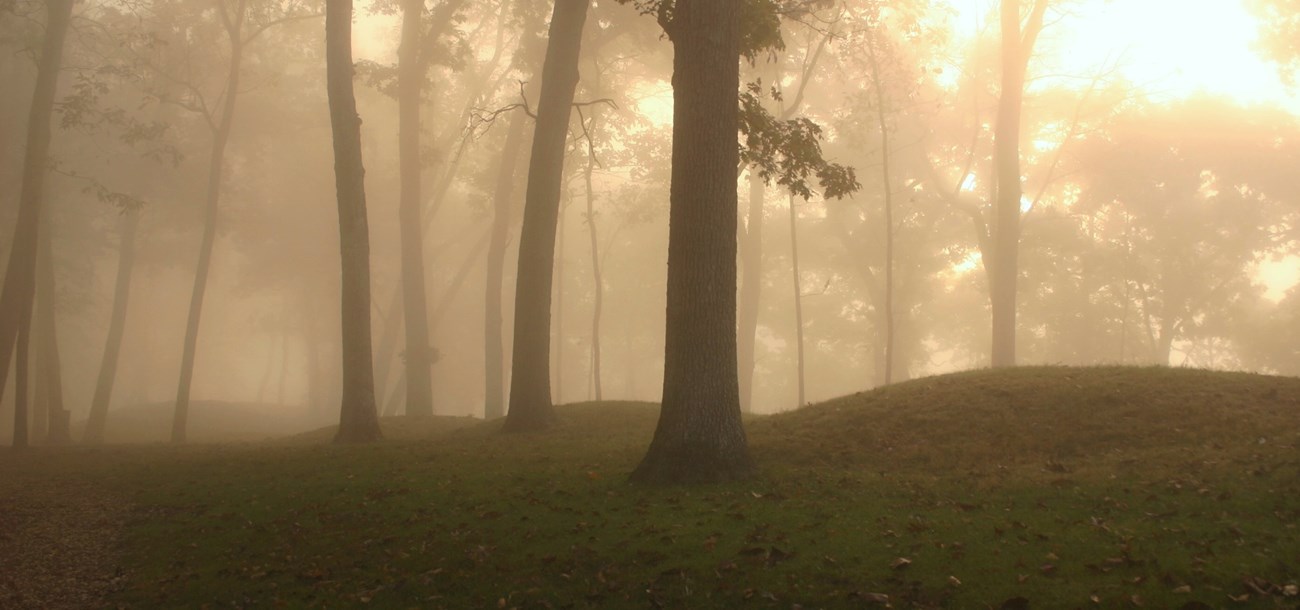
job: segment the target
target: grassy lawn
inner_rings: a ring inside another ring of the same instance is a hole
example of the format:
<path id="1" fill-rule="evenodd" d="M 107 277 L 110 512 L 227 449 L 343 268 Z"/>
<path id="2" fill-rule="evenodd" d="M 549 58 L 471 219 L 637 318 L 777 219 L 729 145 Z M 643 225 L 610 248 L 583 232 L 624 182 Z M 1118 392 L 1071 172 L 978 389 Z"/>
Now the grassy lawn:
<path id="1" fill-rule="evenodd" d="M 1038 608 L 1300 608 L 1300 379 L 1157 368 L 1027 368 L 924 379 L 748 422 L 751 446 L 763 474 L 754 480 L 723 486 L 643 489 L 625 482 L 652 435 L 657 409 L 646 403 L 604 403 L 561 406 L 562 426 L 544 435 L 500 435 L 497 423 L 448 418 L 425 422 L 385 421 L 389 440 L 375 446 L 337 447 L 322 443 L 329 431 L 267 443 L 184 447 L 150 446 L 40 450 L 0 457 L 0 476 L 19 491 L 27 480 L 64 481 L 108 490 L 129 508 L 119 543 L 122 575 L 108 603 L 132 607 L 542 607 L 859 607 Z"/>

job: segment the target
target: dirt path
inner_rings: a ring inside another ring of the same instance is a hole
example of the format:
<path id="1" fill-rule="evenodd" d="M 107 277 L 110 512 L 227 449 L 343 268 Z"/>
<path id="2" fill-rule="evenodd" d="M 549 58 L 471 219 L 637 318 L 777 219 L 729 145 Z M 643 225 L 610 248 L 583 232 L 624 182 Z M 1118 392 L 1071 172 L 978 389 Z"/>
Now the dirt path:
<path id="1" fill-rule="evenodd" d="M 121 584 L 118 549 L 121 532 L 129 509 L 121 499 L 83 480 L 38 480 L 22 474 L 22 469 L 11 464 L 0 464 L 0 608 L 81 609 L 104 607 L 106 595 Z M 11 460 L 11 456 L 2 456 L 0 462 Z"/>

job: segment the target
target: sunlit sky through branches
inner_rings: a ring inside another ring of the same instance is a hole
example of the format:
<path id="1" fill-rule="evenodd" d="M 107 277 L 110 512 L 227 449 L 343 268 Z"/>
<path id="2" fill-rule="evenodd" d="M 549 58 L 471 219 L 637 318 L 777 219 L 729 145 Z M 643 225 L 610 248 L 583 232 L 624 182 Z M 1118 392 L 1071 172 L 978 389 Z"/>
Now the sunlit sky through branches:
<path id="1" fill-rule="evenodd" d="M 1058 0 L 1048 14 L 1049 25 L 1044 31 L 1036 52 L 1039 71 L 1088 77 L 1119 57 L 1119 73 L 1156 100 L 1184 98 L 1198 92 L 1227 96 L 1244 104 L 1276 104 L 1300 115 L 1300 92 L 1283 84 L 1275 64 L 1267 60 L 1257 47 L 1259 20 L 1247 10 L 1241 0 Z M 970 37 L 997 19 L 996 0 L 951 0 L 956 12 L 956 29 Z"/>

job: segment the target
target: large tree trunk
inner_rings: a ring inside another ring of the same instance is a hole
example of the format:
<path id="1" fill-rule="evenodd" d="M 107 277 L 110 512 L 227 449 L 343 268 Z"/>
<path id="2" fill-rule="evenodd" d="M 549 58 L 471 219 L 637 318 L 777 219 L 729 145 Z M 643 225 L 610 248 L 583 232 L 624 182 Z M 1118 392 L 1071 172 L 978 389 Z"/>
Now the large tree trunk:
<path id="1" fill-rule="evenodd" d="M 1015 366 L 1016 362 L 1016 308 L 1022 191 L 1019 154 L 1020 124 L 1027 62 L 1042 24 L 1047 0 L 1035 0 L 1029 20 L 1022 33 L 1019 0 L 1002 0 L 1001 9 L 1002 42 L 1001 47 L 1002 76 L 995 139 L 996 176 L 995 219 L 993 230 L 993 268 L 989 274 L 992 317 L 992 333 L 991 364 L 995 367 Z"/>
<path id="2" fill-rule="evenodd" d="M 326 0 L 326 47 L 328 96 L 332 131 L 340 234 L 341 274 L 342 388 L 339 429 L 334 441 L 340 443 L 370 442 L 381 438 L 375 402 L 371 346 L 369 240 L 360 131 L 361 120 L 357 112 L 353 88 L 352 31 L 352 0 Z"/>
<path id="3" fill-rule="evenodd" d="M 503 309 L 502 289 L 505 256 L 512 213 L 512 196 L 515 186 L 516 170 L 525 134 L 526 119 L 515 112 L 512 116 L 498 167 L 493 202 L 493 218 L 487 257 L 485 301 L 485 392 L 484 415 L 487 420 L 505 416 L 503 333 Z"/>
<path id="4" fill-rule="evenodd" d="M 421 92 L 425 69 L 421 56 L 424 0 L 402 0 L 403 22 L 398 64 L 399 143 L 400 185 L 399 213 L 401 232 L 401 260 L 404 320 L 405 318 L 406 414 L 416 416 L 433 416 L 431 377 L 432 358 L 428 328 L 421 215 L 420 110 Z"/>
<path id="5" fill-rule="evenodd" d="M 759 308 L 761 302 L 763 231 L 763 211 L 766 185 L 756 169 L 751 168 L 749 178 L 749 192 L 746 228 L 740 246 L 742 272 L 738 307 L 739 325 L 737 337 L 740 403 L 743 412 L 752 412 L 753 373 L 756 364 L 755 353 L 755 343 Z"/>
<path id="6" fill-rule="evenodd" d="M 513 357 L 509 409 L 503 431 L 539 430 L 550 426 L 554 418 L 550 392 L 550 335 L 552 284 L 555 254 L 555 242 L 568 123 L 578 76 L 578 63 L 582 33 L 590 0 L 556 0 L 550 27 L 529 170 L 523 226 L 521 231 L 514 317 Z"/>
<path id="7" fill-rule="evenodd" d="M 631 478 L 643 482 L 723 481 L 748 476 L 753 472 L 739 406 L 736 343 L 737 135 L 739 75 L 739 0 L 678 0 L 669 21 L 663 12 L 660 17 L 674 46 L 674 105 L 664 382 L 661 413 L 651 446 Z"/>
<path id="8" fill-rule="evenodd" d="M 103 442 L 107 413 L 115 380 L 130 294 L 130 286 L 135 257 L 135 238 L 139 215 L 137 211 L 125 211 L 121 220 L 119 258 L 109 328 L 84 437 L 85 443 L 96 444 Z"/>
<path id="9" fill-rule="evenodd" d="M 64 42 L 71 16 L 72 0 L 46 0 L 47 19 L 37 76 L 28 118 L 23 175 L 15 230 L 0 298 L 0 395 L 3 394 L 19 334 L 29 332 L 35 289 L 38 238 L 45 177 L 51 136 L 50 122 L 62 59 Z"/>
<path id="10" fill-rule="evenodd" d="M 182 443 L 186 441 L 188 413 L 201 317 L 214 248 L 218 222 L 225 150 L 231 133 L 240 78 L 242 47 L 242 26 L 244 21 L 246 4 L 245 0 L 240 0 L 233 15 L 226 24 L 231 51 L 222 108 L 215 128 L 210 152 L 204 213 L 204 226 L 186 325 L 171 437 L 172 443 Z"/>

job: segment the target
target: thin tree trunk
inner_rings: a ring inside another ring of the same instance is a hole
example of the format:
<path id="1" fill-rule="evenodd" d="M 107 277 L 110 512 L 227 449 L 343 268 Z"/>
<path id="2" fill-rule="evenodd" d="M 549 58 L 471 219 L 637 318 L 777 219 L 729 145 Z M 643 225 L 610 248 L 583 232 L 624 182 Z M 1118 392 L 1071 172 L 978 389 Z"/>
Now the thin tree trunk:
<path id="1" fill-rule="evenodd" d="M 751 167 L 749 182 L 750 191 L 745 230 L 741 233 L 740 254 L 742 265 L 738 315 L 740 320 L 737 341 L 741 408 L 743 412 L 752 412 L 753 373 L 756 365 L 755 348 L 757 324 L 761 302 L 763 251 L 763 212 L 765 196 L 765 182 L 755 169 Z M 811 56 L 801 68 L 795 93 L 787 107 L 783 98 L 780 104 L 780 120 L 788 120 L 796 114 L 803 103 L 806 88 L 812 79 L 812 74 L 831 38 L 831 32 L 819 40 L 815 49 L 810 49 Z M 782 86 L 784 70 L 783 62 L 778 67 L 774 80 L 778 87 Z"/>
<path id="2" fill-rule="evenodd" d="M 45 341 L 44 324 L 45 312 L 39 294 L 34 302 L 34 309 L 32 317 L 32 332 L 36 335 L 34 343 L 30 348 L 33 365 L 31 385 L 33 389 L 33 394 L 29 409 L 29 437 L 39 440 L 45 438 L 48 431 L 50 408 L 50 386 L 46 363 L 46 350 L 49 344 Z M 41 281 L 38 269 L 38 293 Z"/>
<path id="3" fill-rule="evenodd" d="M 38 250 L 36 296 L 37 314 L 34 318 L 38 358 L 36 372 L 37 391 L 43 395 L 41 410 L 37 417 L 33 431 L 35 438 L 51 445 L 63 445 L 71 443 L 70 419 L 65 409 L 63 391 L 61 359 L 59 350 L 55 301 L 55 277 L 53 265 L 52 223 L 48 222 L 50 217 L 47 206 L 43 215 L 46 221 L 38 239 Z"/>
<path id="4" fill-rule="evenodd" d="M 674 103 L 664 380 L 661 412 L 655 434 L 645 457 L 632 475 L 634 481 L 659 483 L 728 480 L 749 476 L 753 471 L 740 411 L 736 346 L 736 306 L 737 184 L 735 173 L 739 158 L 737 145 L 739 72 L 739 0 L 677 0 L 670 15 L 660 12 L 660 20 L 674 45 Z"/>
<path id="5" fill-rule="evenodd" d="M 503 431 L 539 430 L 550 426 L 554 419 L 550 390 L 550 350 L 552 275 L 554 271 L 556 230 L 563 170 L 565 144 L 574 93 L 578 80 L 578 63 L 582 33 L 590 0 L 556 0 L 543 69 L 537 121 L 530 160 L 523 226 L 521 232 L 517 278 L 512 367 L 509 409 Z"/>
<path id="6" fill-rule="evenodd" d="M 555 337 L 554 342 L 554 401 L 558 404 L 564 404 L 564 353 L 566 333 L 565 328 L 565 270 L 566 230 L 565 213 L 572 198 L 566 196 L 566 201 L 559 207 L 557 222 L 557 241 L 555 245 L 554 280 L 553 290 L 555 303 L 554 326 Z"/>
<path id="7" fill-rule="evenodd" d="M 399 314 L 403 297 L 402 286 L 395 287 L 389 300 L 387 308 L 381 311 L 388 312 L 383 318 L 383 328 L 376 350 L 376 354 L 374 379 L 377 396 L 381 395 L 390 386 L 389 379 L 392 375 L 394 363 L 398 361 L 397 355 L 404 325 Z"/>
<path id="8" fill-rule="evenodd" d="M 0 396 L 4 391 L 19 333 L 29 331 L 35 293 L 38 238 L 44 187 L 51 137 L 50 122 L 62 59 L 64 42 L 71 16 L 72 0 L 46 0 L 47 18 L 45 32 L 31 106 L 29 111 L 22 183 L 15 229 L 0 299 Z"/>
<path id="9" fill-rule="evenodd" d="M 594 295 L 590 365 L 595 401 L 602 401 L 601 370 L 601 353 L 600 334 L 603 297 L 603 282 L 601 274 L 596 221 L 594 210 L 594 191 L 592 183 L 592 175 L 595 163 L 594 152 L 589 150 L 588 164 L 585 170 L 586 212 L 590 245 L 590 252 L 594 286 Z"/>
<path id="10" fill-rule="evenodd" d="M 429 320 L 431 329 L 436 331 L 438 325 L 450 310 L 450 307 L 459 291 L 469 276 L 475 261 L 488 242 L 489 234 L 485 233 L 475 244 L 448 286 L 444 292 L 444 296 L 432 313 Z M 407 379 L 404 371 L 393 385 L 388 394 L 388 398 L 382 404 L 382 413 L 385 417 L 395 415 L 401 399 L 405 397 Z M 431 350 L 434 361 L 440 357 L 436 348 Z M 376 396 L 382 395 L 379 391 Z"/>
<path id="11" fill-rule="evenodd" d="M 30 324 L 21 324 L 17 330 L 15 353 L 16 360 L 15 367 L 15 396 L 14 421 L 12 447 L 16 449 L 29 447 L 29 390 L 28 386 L 29 376 L 29 340 Z"/>
<path id="12" fill-rule="evenodd" d="M 485 304 L 485 392 L 484 413 L 485 419 L 495 419 L 505 415 L 503 332 L 503 308 L 502 289 L 505 256 L 512 215 L 512 197 L 515 185 L 516 169 L 522 150 L 522 142 L 525 136 L 526 119 L 515 112 L 511 117 L 503 151 L 500 158 L 493 201 L 493 221 L 487 257 Z"/>
<path id="13" fill-rule="evenodd" d="M 370 442 L 381 438 L 375 401 L 371 344 L 369 239 L 360 130 L 361 121 L 356 108 L 353 85 L 352 36 L 352 0 L 326 0 L 326 40 L 327 82 L 333 143 L 340 232 L 341 276 L 342 385 L 339 429 L 334 441 L 338 443 Z"/>
<path id="14" fill-rule="evenodd" d="M 397 414 L 398 408 L 403 401 L 406 395 L 407 376 L 404 370 L 396 380 L 382 404 L 382 416 L 387 417 L 393 416 Z"/>
<path id="15" fill-rule="evenodd" d="M 108 409 L 115 381 L 130 295 L 130 286 L 135 260 L 135 238 L 140 214 L 135 211 L 124 211 L 120 224 L 119 257 L 109 327 L 83 441 L 89 444 L 103 443 Z"/>
<path id="16" fill-rule="evenodd" d="M 761 299 L 762 279 L 763 211 L 765 195 L 765 183 L 755 168 L 751 168 L 749 178 L 749 192 L 746 228 L 741 246 L 742 273 L 739 300 L 739 327 L 737 339 L 740 402 L 743 412 L 752 412 L 753 373 L 756 365 L 755 344 L 758 316 Z"/>
<path id="17" fill-rule="evenodd" d="M 279 376 L 277 386 L 277 404 L 284 405 L 285 401 L 288 372 L 288 365 L 290 350 L 288 328 L 282 330 L 280 343 L 281 353 L 280 352 Z"/>
<path id="18" fill-rule="evenodd" d="M 880 131 L 882 163 L 882 180 L 884 200 L 885 259 L 884 264 L 885 287 L 883 309 L 885 345 L 884 350 L 884 385 L 893 383 L 893 372 L 895 357 L 894 286 L 894 240 L 895 234 L 893 214 L 893 203 L 890 164 L 889 137 L 885 114 L 885 102 L 883 88 L 881 83 L 879 62 L 876 54 L 874 32 L 868 32 L 868 55 L 872 72 L 872 80 L 876 99 L 878 126 Z"/>
<path id="19" fill-rule="evenodd" d="M 317 333 L 311 332 L 314 328 L 305 329 L 304 339 L 307 349 L 307 384 L 306 393 L 307 411 L 311 414 L 323 413 L 325 409 L 325 402 L 323 398 L 321 367 L 320 346 L 321 341 Z"/>
<path id="20" fill-rule="evenodd" d="M 216 237 L 225 151 L 231 132 L 240 79 L 242 47 L 242 27 L 245 15 L 246 0 L 239 0 L 234 14 L 227 23 L 227 32 L 231 47 L 231 54 L 222 107 L 214 133 L 210 152 L 204 213 L 204 227 L 188 313 L 171 437 L 172 443 L 184 443 L 186 439 L 188 414 L 201 317 Z"/>
<path id="21" fill-rule="evenodd" d="M 1047 0 L 1036 0 L 1028 23 L 1022 33 L 1019 0 L 1002 0 L 1001 8 L 1002 46 L 1002 73 L 995 141 L 996 175 L 995 220 L 993 231 L 993 269 L 990 275 L 990 301 L 992 313 L 992 337 L 991 362 L 994 367 L 1014 366 L 1016 362 L 1016 304 L 1022 192 L 1019 155 L 1020 123 L 1027 62 L 1042 23 Z"/>
<path id="22" fill-rule="evenodd" d="M 34 379 L 35 385 L 35 401 L 32 405 L 31 437 L 55 445 L 67 445 L 69 440 L 69 430 L 50 426 L 64 420 L 64 379 L 59 351 L 59 326 L 55 309 L 55 249 L 53 245 L 53 224 L 49 220 L 49 206 L 42 208 L 42 231 L 36 240 L 36 297 L 31 316 L 32 334 L 35 338 L 35 347 L 31 350 L 35 360 Z"/>
<path id="23" fill-rule="evenodd" d="M 275 353 L 274 344 L 269 344 L 266 353 L 266 359 L 264 363 L 262 376 L 258 386 L 256 397 L 257 402 L 262 404 L 266 403 L 270 385 L 270 381 L 275 358 Z"/>
<path id="24" fill-rule="evenodd" d="M 401 257 L 407 389 L 406 415 L 428 417 L 434 414 L 431 379 L 432 356 L 429 339 L 421 216 L 421 178 L 420 147 L 421 133 L 420 106 L 425 67 L 421 57 L 424 0 L 402 0 L 403 18 L 402 35 L 398 56 L 399 150 L 400 182 L 399 214 L 401 239 Z"/>
<path id="25" fill-rule="evenodd" d="M 801 282 L 799 264 L 797 230 L 797 216 L 793 193 L 788 198 L 792 268 L 792 283 L 794 303 L 796 340 L 797 372 L 797 406 L 801 407 L 806 404 L 805 379 L 804 324 L 803 318 Z"/>

